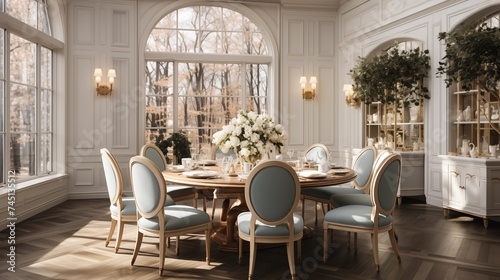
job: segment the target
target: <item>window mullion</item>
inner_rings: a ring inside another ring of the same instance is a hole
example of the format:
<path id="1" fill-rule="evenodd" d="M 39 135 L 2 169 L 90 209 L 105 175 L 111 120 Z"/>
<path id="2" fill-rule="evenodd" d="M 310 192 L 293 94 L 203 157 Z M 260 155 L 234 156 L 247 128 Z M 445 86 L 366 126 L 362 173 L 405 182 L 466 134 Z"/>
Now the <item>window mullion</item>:
<path id="1" fill-rule="evenodd" d="M 4 110 L 5 123 L 4 130 L 5 136 L 4 147 L 4 175 L 7 174 L 7 171 L 12 169 L 11 162 L 11 152 L 9 147 L 11 146 L 6 144 L 11 142 L 10 113 L 10 51 L 10 32 L 5 31 L 4 36 L 4 72 L 5 82 L 4 95 L 5 99 Z"/>

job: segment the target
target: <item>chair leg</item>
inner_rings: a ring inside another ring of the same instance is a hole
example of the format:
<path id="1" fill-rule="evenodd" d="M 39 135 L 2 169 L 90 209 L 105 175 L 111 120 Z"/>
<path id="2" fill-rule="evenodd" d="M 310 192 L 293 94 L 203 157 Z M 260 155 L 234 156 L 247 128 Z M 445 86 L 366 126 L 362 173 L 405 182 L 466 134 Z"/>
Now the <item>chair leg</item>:
<path id="1" fill-rule="evenodd" d="M 379 261 L 378 244 L 378 235 L 377 233 L 373 233 L 371 234 L 373 253 L 376 269 L 377 272 L 379 272 Z"/>
<path id="2" fill-rule="evenodd" d="M 138 231 L 137 234 L 136 244 L 134 250 L 132 258 L 131 265 L 133 265 L 134 264 L 141 246 L 143 237 L 143 233 L 142 233 Z"/>
<path id="3" fill-rule="evenodd" d="M 214 220 L 215 210 L 216 208 L 216 204 L 217 198 L 214 197 L 212 200 L 212 212 L 211 217 L 212 221 Z"/>
<path id="4" fill-rule="evenodd" d="M 107 238 L 105 242 L 105 247 L 107 247 L 111 239 L 116 227 L 117 222 L 114 218 L 113 220 L 112 218 L 110 228 Z"/>
<path id="5" fill-rule="evenodd" d="M 301 200 L 301 214 L 304 221 L 305 221 L 305 200 L 303 197 Z"/>
<path id="6" fill-rule="evenodd" d="M 249 272 L 249 276 L 248 278 L 249 280 L 253 278 L 253 274 L 255 265 L 256 253 L 256 246 L 255 241 L 251 240 L 250 243 L 250 257 Z"/>
<path id="7" fill-rule="evenodd" d="M 301 244 L 301 240 L 300 238 L 297 242 L 297 251 L 298 255 L 297 258 L 300 263 L 302 260 L 302 255 Z"/>
<path id="8" fill-rule="evenodd" d="M 354 237 L 354 250 L 356 253 L 357 249 L 357 232 L 355 232 L 353 233 Z"/>
<path id="9" fill-rule="evenodd" d="M 323 256 L 323 262 L 325 263 L 327 262 L 327 258 L 328 238 L 328 228 L 325 222 L 323 226 L 324 228 L 324 234 L 323 245 L 324 249 Z"/>
<path id="10" fill-rule="evenodd" d="M 117 253 L 119 249 L 121 242 L 123 234 L 124 227 L 124 223 L 123 221 L 119 221 L 118 224 L 118 230 L 116 242 L 115 247 L 115 253 Z"/>
<path id="11" fill-rule="evenodd" d="M 238 247 L 238 263 L 241 264 L 242 260 L 242 245 L 243 241 L 242 238 L 237 238 L 239 239 L 238 244 L 239 242 Z"/>
<path id="12" fill-rule="evenodd" d="M 287 253 L 289 265 L 290 271 L 293 280 L 296 276 L 295 273 L 295 269 L 294 250 L 294 241 L 291 241 L 286 244 L 287 249 Z"/>
<path id="13" fill-rule="evenodd" d="M 197 207 L 198 193 L 195 193 L 194 196 L 193 200 L 193 204 L 194 208 L 198 208 Z"/>
<path id="14" fill-rule="evenodd" d="M 202 195 L 203 209 L 204 212 L 208 211 L 207 210 L 207 200 L 205 195 Z"/>
<path id="15" fill-rule="evenodd" d="M 401 259 L 398 247 L 395 233 L 393 228 L 388 232 L 390 237 L 390 242 L 391 240 L 392 247 L 397 257 L 399 263 L 401 263 Z"/>
<path id="16" fill-rule="evenodd" d="M 177 256 L 179 255 L 180 247 L 180 236 L 176 236 L 176 248 L 175 252 Z"/>
<path id="17" fill-rule="evenodd" d="M 208 227 L 205 231 L 206 247 L 206 261 L 207 265 L 210 265 L 210 260 L 211 262 L 210 255 L 210 244 L 211 238 L 210 240 L 211 231 Z"/>
<path id="18" fill-rule="evenodd" d="M 318 217 L 318 211 L 317 206 L 318 208 L 318 203 L 316 202 L 314 202 L 315 218 L 315 225 L 317 225 Z"/>
<path id="19" fill-rule="evenodd" d="M 166 247 L 165 249 L 166 240 L 167 238 L 163 236 L 165 235 L 160 235 L 159 240 L 160 244 L 159 245 L 159 275 L 162 276 L 164 265 L 165 257 L 165 253 Z"/>

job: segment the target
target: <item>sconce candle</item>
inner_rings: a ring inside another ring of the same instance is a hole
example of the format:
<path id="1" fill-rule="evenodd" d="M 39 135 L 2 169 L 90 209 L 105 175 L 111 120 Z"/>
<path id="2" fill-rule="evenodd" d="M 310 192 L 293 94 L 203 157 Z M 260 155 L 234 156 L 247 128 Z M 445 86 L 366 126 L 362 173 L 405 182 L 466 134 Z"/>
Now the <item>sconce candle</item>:
<path id="1" fill-rule="evenodd" d="M 302 91 L 303 99 L 314 99 L 315 95 L 316 88 L 317 84 L 317 78 L 314 76 L 311 77 L 309 81 L 309 82 L 311 85 L 311 89 L 306 89 L 307 79 L 305 76 L 301 76 L 299 82 L 301 86 Z"/>
<path id="2" fill-rule="evenodd" d="M 109 69 L 108 72 L 107 76 L 109 84 L 101 84 L 101 80 L 103 75 L 102 73 L 102 69 L 100 68 L 96 68 L 94 72 L 94 74 L 96 85 L 96 90 L 97 94 L 102 95 L 106 95 L 111 94 L 111 93 L 113 89 L 114 78 L 116 78 L 116 71 L 113 69 Z"/>
<path id="3" fill-rule="evenodd" d="M 361 104 L 360 100 L 354 92 L 351 84 L 344 84 L 343 89 L 345 96 L 346 104 L 350 107 L 358 108 Z"/>

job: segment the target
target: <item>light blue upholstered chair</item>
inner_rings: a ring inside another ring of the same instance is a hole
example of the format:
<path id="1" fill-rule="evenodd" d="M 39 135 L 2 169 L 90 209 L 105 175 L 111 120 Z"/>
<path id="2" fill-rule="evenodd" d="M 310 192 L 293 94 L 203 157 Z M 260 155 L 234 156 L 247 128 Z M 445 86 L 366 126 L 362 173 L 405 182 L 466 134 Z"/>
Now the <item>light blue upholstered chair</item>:
<path id="1" fill-rule="evenodd" d="M 237 218 L 239 241 L 239 261 L 241 264 L 242 256 L 242 246 L 243 240 L 250 242 L 250 254 L 249 275 L 248 279 L 252 279 L 255 264 L 256 252 L 256 243 L 286 243 L 289 266 L 292 279 L 296 279 L 294 257 L 294 241 L 297 241 L 298 251 L 298 258 L 300 261 L 301 255 L 301 241 L 304 225 L 302 217 L 294 212 L 299 200 L 300 192 L 300 184 L 296 173 L 292 167 L 282 161 L 268 160 L 260 163 L 251 171 L 245 185 L 245 196 L 246 202 L 250 211 L 241 213 Z"/>
<path id="2" fill-rule="evenodd" d="M 115 253 L 117 253 L 119 249 L 123 233 L 124 226 L 124 222 L 134 222 L 137 220 L 135 202 L 133 197 L 122 197 L 123 189 L 123 178 L 119 167 L 114 157 L 105 147 L 100 150 L 104 173 L 109 196 L 110 202 L 111 224 L 107 238 L 104 245 L 107 247 L 109 243 L 117 225 L 118 225 L 118 229 L 115 247 Z"/>
<path id="3" fill-rule="evenodd" d="M 195 208 L 197 208 L 198 194 L 198 190 L 195 188 L 190 186 L 176 185 L 168 185 L 168 195 L 176 202 L 185 200 L 189 199 L 193 199 L 193 204 Z M 141 148 L 140 155 L 146 157 L 155 163 L 158 168 L 162 171 L 167 170 L 167 163 L 165 157 L 159 148 L 155 144 L 148 143 Z M 206 199 L 207 198 L 203 197 L 203 210 L 206 211 Z"/>
<path id="4" fill-rule="evenodd" d="M 213 190 L 212 211 L 211 218 L 214 219 L 215 211 L 217 204 L 217 200 L 224 199 L 222 209 L 228 209 L 229 205 L 229 199 L 240 199 L 241 193 L 240 191 L 230 190 L 232 189 L 225 189 L 217 188 Z M 212 151 L 211 158 L 215 160 L 218 155 L 228 156 L 235 155 L 234 149 L 230 149 L 227 153 L 223 153 L 221 149 L 216 146 Z M 225 220 L 225 213 L 221 213 L 221 221 Z"/>
<path id="5" fill-rule="evenodd" d="M 370 193 L 371 205 L 348 205 L 336 208 L 327 212 L 324 218 L 323 226 L 324 230 L 324 254 L 323 259 L 326 264 L 328 254 L 328 236 L 329 230 L 338 230 L 357 233 L 371 233 L 372 247 L 375 262 L 376 270 L 380 271 L 378 248 L 378 238 L 379 233 L 388 232 L 392 247 L 396 255 L 399 263 L 401 260 L 395 236 L 392 213 L 395 206 L 401 171 L 401 155 L 392 153 L 380 161 L 374 173 L 373 180 Z M 356 247 L 356 234 L 355 236 L 355 249 Z"/>
<path id="6" fill-rule="evenodd" d="M 160 257 L 159 271 L 160 277 L 162 274 L 165 260 L 166 240 L 168 237 L 205 231 L 206 257 L 206 263 L 210 265 L 210 246 L 211 224 L 210 216 L 205 212 L 190 206 L 180 205 L 165 206 L 167 188 L 162 173 L 152 161 L 145 157 L 141 156 L 136 156 L 131 158 L 130 163 L 130 173 L 135 202 L 138 215 L 137 226 L 137 239 L 131 263 L 133 266 L 136 259 L 142 243 L 143 236 L 154 237 L 159 237 L 159 259 Z"/>
<path id="7" fill-rule="evenodd" d="M 369 187 L 371 180 L 372 172 L 374 163 L 377 156 L 377 150 L 373 147 L 369 146 L 362 149 L 353 161 L 352 168 L 357 173 L 357 177 L 352 183 L 352 188 L 341 187 L 339 186 L 317 187 L 303 189 L 301 193 L 302 214 L 304 218 L 305 200 L 310 200 L 315 201 L 315 206 L 319 202 L 322 206 L 323 212 L 325 212 L 323 205 L 326 204 L 329 211 L 331 209 L 330 199 L 332 195 L 341 194 L 364 194 L 369 192 Z M 317 222 L 317 207 L 315 207 L 315 224 Z"/>
<path id="8" fill-rule="evenodd" d="M 349 205 L 366 205 L 371 206 L 371 199 L 369 193 L 361 193 L 339 193 L 333 194 L 330 198 L 330 204 L 334 207 L 339 207 Z M 376 170 L 380 164 L 385 158 L 389 156 L 392 152 L 387 150 L 382 150 L 378 152 L 377 157 L 373 165 L 373 170 Z M 369 186 L 365 189 L 369 191 Z"/>

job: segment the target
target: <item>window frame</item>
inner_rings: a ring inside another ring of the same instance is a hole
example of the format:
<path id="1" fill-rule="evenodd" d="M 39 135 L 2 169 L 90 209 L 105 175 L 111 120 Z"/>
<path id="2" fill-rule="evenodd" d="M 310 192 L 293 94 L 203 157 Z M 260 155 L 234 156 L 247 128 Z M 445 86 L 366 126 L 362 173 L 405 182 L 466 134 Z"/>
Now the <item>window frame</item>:
<path id="1" fill-rule="evenodd" d="M 57 132 L 59 127 L 61 127 L 60 122 L 56 121 L 59 109 L 56 105 L 61 98 L 57 96 L 58 89 L 61 85 L 57 76 L 61 72 L 56 69 L 65 65 L 58 62 L 57 57 L 60 57 L 64 49 L 64 43 L 52 36 L 25 23 L 0 10 L 0 32 L 4 32 L 4 94 L 3 98 L 4 102 L 4 131 L 2 132 L 4 136 L 3 150 L 4 154 L 2 160 L 3 182 L 0 180 L 0 189 L 6 185 L 8 172 L 12 167 L 10 163 L 11 152 L 9 147 L 11 134 L 10 127 L 10 108 L 10 47 L 10 33 L 35 44 L 37 56 L 35 61 L 37 69 L 36 74 L 36 109 L 35 123 L 36 128 L 36 132 L 29 132 L 36 134 L 37 139 L 35 150 L 35 174 L 32 176 L 28 176 L 16 179 L 16 183 L 27 184 L 31 182 L 38 182 L 42 177 L 50 178 L 54 174 L 65 170 L 58 163 L 62 157 L 61 151 L 56 148 L 61 140 Z M 50 173 L 40 174 L 41 135 L 47 133 L 51 135 L 50 159 L 52 168 Z M 43 90 L 49 90 L 51 93 L 51 110 L 50 131 L 41 131 L 40 113 L 41 115 L 41 95 Z M 51 51 L 51 57 L 50 61 L 51 65 L 50 73 L 51 77 L 51 88 L 48 89 L 42 86 L 40 77 L 41 73 L 41 49 L 44 48 Z M 46 14 L 47 20 L 50 26 L 51 18 L 50 14 Z M 47 12 L 49 3 L 45 2 L 44 7 Z"/>
<path id="2" fill-rule="evenodd" d="M 278 105 L 279 97 L 277 93 L 278 83 L 274 80 L 277 76 L 278 62 L 276 49 L 276 41 L 270 36 L 271 32 L 266 28 L 266 24 L 263 25 L 262 20 L 250 10 L 242 11 L 241 7 L 236 8 L 232 5 L 227 5 L 221 4 L 216 7 L 232 10 L 239 13 L 253 24 L 258 27 L 261 35 L 265 40 L 267 51 L 266 55 L 250 54 L 234 54 L 185 52 L 187 53 L 173 52 L 169 52 L 147 51 L 147 41 L 149 36 L 157 26 L 158 21 L 179 9 L 187 7 L 185 5 L 159 14 L 156 22 L 151 21 L 149 32 L 145 32 L 144 40 L 140 46 L 144 46 L 142 54 L 141 64 L 138 69 L 147 69 L 147 64 L 152 61 L 165 62 L 174 63 L 174 75 L 177 75 L 177 67 L 178 63 L 209 63 L 232 64 L 239 64 L 243 67 L 259 64 L 267 66 L 267 95 L 259 98 L 265 98 L 267 104 L 263 111 L 272 116 L 279 122 L 280 117 L 276 116 L 278 111 Z M 177 101 L 179 97 L 176 82 L 173 86 L 174 90 L 174 119 L 172 127 L 158 127 L 158 129 L 176 132 L 180 130 L 179 120 L 177 115 L 178 105 Z M 146 109 L 145 104 L 147 96 L 153 96 L 144 92 L 141 102 L 144 102 L 141 107 L 140 113 L 143 120 L 140 125 L 140 130 L 145 132 L 151 129 L 146 122 Z M 249 97 L 244 73 L 242 73 L 242 94 L 238 97 L 242 100 L 240 106 L 246 106 L 246 101 Z M 206 3 L 193 6 L 209 6 L 214 4 Z M 145 76 L 141 75 L 140 79 L 145 83 Z M 210 127 L 202 127 L 206 129 Z"/>

